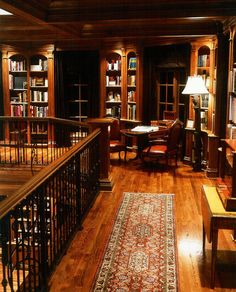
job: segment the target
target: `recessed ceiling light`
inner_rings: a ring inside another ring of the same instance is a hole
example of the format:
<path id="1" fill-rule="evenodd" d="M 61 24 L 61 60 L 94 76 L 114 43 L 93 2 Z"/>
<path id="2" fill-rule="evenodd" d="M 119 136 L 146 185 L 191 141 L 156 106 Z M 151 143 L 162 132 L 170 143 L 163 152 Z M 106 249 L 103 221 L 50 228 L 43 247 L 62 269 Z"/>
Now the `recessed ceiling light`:
<path id="1" fill-rule="evenodd" d="M 13 14 L 9 12 L 0 8 L 0 15 L 11 15 Z"/>

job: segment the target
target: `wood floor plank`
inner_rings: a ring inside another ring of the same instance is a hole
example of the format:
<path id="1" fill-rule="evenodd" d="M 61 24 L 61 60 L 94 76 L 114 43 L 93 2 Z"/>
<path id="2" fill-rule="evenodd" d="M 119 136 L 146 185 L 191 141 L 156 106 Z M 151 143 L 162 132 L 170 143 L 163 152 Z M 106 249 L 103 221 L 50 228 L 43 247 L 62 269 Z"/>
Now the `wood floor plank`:
<path id="1" fill-rule="evenodd" d="M 91 290 L 92 284 L 107 241 L 111 230 L 112 223 L 123 194 L 123 192 L 138 192 L 171 193 L 175 193 L 175 215 L 177 238 L 179 278 L 180 292 L 199 292 L 212 291 L 209 286 L 210 282 L 210 259 L 211 245 L 206 242 L 206 251 L 204 256 L 202 249 L 202 223 L 200 199 L 201 195 L 201 188 L 202 184 L 215 185 L 215 179 L 207 179 L 204 172 L 192 172 L 192 168 L 179 162 L 179 168 L 170 167 L 167 171 L 151 166 L 143 166 L 139 160 L 130 160 L 126 163 L 118 161 L 115 153 L 111 162 L 111 176 L 115 184 L 112 192 L 102 192 L 98 197 L 92 209 L 88 215 L 83 225 L 83 230 L 78 233 L 72 243 L 70 248 L 57 268 L 51 280 L 50 292 L 79 291 L 87 292 Z M 219 240 L 219 263 L 217 267 L 216 284 L 215 291 L 227 292 L 230 291 L 236 291 L 236 270 L 234 265 L 236 257 L 235 253 L 236 245 L 232 240 L 230 231 L 220 231 Z"/>

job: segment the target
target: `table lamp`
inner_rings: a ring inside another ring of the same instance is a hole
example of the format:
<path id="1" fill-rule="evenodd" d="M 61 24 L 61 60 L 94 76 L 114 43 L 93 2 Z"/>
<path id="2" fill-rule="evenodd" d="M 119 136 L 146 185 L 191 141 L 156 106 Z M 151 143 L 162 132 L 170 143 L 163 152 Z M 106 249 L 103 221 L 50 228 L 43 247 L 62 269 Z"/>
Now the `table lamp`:
<path id="1" fill-rule="evenodd" d="M 189 76 L 185 87 L 183 91 L 182 90 L 182 94 L 190 95 L 194 98 L 192 100 L 195 113 L 195 119 L 194 140 L 194 153 L 193 170 L 196 171 L 200 171 L 201 169 L 202 146 L 201 137 L 201 124 L 200 115 L 201 107 L 200 103 L 202 94 L 209 94 L 209 93 L 201 76 Z"/>

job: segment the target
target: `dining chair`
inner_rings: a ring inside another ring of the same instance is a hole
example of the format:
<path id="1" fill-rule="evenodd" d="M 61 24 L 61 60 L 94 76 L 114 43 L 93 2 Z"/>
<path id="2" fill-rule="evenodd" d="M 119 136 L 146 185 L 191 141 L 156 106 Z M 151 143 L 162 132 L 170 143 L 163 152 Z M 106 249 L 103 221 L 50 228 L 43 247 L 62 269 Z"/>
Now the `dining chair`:
<path id="1" fill-rule="evenodd" d="M 114 118 L 110 128 L 110 142 L 109 140 L 110 146 L 110 153 L 114 153 L 118 152 L 119 156 L 119 160 L 121 160 L 121 156 L 120 154 L 123 150 L 124 152 L 124 159 L 126 162 L 126 157 L 127 151 L 125 143 L 122 140 L 122 136 L 120 130 L 120 124 L 119 119 L 115 118 Z"/>
<path id="2" fill-rule="evenodd" d="M 175 163 L 177 167 L 177 165 L 178 155 L 180 147 L 182 134 L 183 124 L 182 122 L 177 119 L 176 119 L 172 125 L 169 129 L 167 136 L 162 139 L 161 140 L 158 136 L 157 138 L 154 133 L 150 133 L 149 136 L 148 144 L 150 144 L 145 148 L 143 149 L 142 154 L 142 159 L 144 162 L 148 159 L 152 160 L 154 159 L 158 160 L 164 158 L 166 162 L 166 167 L 168 167 L 169 159 L 173 157 L 175 158 Z"/>

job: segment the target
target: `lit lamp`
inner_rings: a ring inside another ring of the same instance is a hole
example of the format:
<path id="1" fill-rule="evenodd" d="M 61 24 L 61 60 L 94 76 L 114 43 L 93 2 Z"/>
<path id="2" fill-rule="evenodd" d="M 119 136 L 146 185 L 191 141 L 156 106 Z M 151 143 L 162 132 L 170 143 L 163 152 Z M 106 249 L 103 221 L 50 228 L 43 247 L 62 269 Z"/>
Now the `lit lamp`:
<path id="1" fill-rule="evenodd" d="M 182 94 L 187 94 L 192 96 L 193 97 L 192 101 L 195 112 L 195 120 L 194 141 L 194 155 L 193 170 L 198 171 L 202 170 L 201 169 L 201 153 L 202 149 L 201 136 L 201 131 L 200 110 L 200 105 L 201 95 L 204 94 L 209 94 L 209 93 L 201 76 L 189 76 L 185 87 L 183 91 L 182 90 Z"/>

